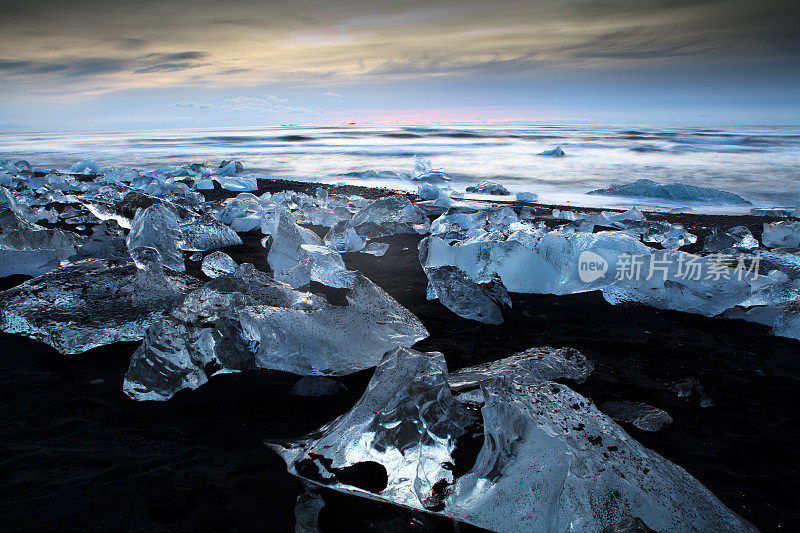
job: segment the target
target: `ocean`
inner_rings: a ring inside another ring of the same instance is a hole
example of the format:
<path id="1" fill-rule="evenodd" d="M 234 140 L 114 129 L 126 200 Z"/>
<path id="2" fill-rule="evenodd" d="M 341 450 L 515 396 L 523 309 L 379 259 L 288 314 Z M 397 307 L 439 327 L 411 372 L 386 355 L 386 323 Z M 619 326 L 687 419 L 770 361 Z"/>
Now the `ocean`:
<path id="1" fill-rule="evenodd" d="M 142 130 L 66 133 L 0 133 L 0 159 L 26 159 L 37 168 L 66 170 L 77 160 L 93 158 L 103 166 L 129 166 L 147 170 L 175 164 L 233 159 L 243 162 L 247 173 L 261 177 L 388 187 L 414 191 L 416 183 L 396 178 L 365 177 L 360 174 L 368 170 L 411 172 L 415 155 L 430 159 L 434 167 L 443 170 L 453 179 L 449 186 L 461 191 L 483 178 L 502 182 L 511 192 L 528 191 L 538 193 L 541 202 L 594 206 L 653 205 L 682 207 L 662 200 L 632 200 L 584 194 L 588 191 L 647 178 L 662 183 L 678 182 L 736 192 L 757 206 L 800 206 L 800 127 L 679 127 L 531 125 L 527 126 L 404 126 L 352 125 L 340 126 L 221 129 Z M 567 154 L 563 159 L 536 155 L 559 145 Z M 696 211 L 737 211 L 731 207 L 692 206 Z"/>

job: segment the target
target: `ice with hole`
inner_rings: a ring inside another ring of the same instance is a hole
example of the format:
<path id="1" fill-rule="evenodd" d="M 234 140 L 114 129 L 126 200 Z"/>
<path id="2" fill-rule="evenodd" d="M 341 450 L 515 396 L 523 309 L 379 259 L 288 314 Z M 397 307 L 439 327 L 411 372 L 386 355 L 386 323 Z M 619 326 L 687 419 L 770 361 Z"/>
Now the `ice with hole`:
<path id="1" fill-rule="evenodd" d="M 480 374 L 480 396 L 469 395 L 463 405 L 451 390 L 444 355 L 398 348 L 385 354 L 360 401 L 348 412 L 305 439 L 270 446 L 286 460 L 290 472 L 319 486 L 434 513 L 494 531 L 599 531 L 635 516 L 657 531 L 756 531 L 753 527 L 723 505 L 715 496 L 684 470 L 637 443 L 587 399 L 563 385 L 547 381 L 515 382 L 513 373 L 485 382 Z M 481 435 L 483 444 L 475 458 L 456 453 L 460 443 Z"/>

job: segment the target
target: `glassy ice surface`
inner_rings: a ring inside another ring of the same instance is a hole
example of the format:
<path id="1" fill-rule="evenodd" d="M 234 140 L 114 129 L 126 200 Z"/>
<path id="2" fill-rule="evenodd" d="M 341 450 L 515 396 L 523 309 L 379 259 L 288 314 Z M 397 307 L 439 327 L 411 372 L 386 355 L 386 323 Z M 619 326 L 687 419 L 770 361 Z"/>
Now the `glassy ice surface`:
<path id="1" fill-rule="evenodd" d="M 466 192 L 479 194 L 500 195 L 510 195 L 510 192 L 503 185 L 491 180 L 483 180 L 473 186 L 469 186 L 466 188 Z"/>
<path id="2" fill-rule="evenodd" d="M 417 318 L 364 276 L 356 272 L 346 306 L 330 305 L 324 298 L 294 290 L 247 265 L 242 265 L 231 275 L 220 276 L 198 291 L 188 296 L 182 306 L 149 331 L 145 341 L 133 356 L 124 387 L 126 394 L 138 400 L 167 400 L 180 389 L 200 386 L 216 371 L 237 371 L 256 368 L 270 368 L 302 375 L 343 375 L 375 366 L 386 351 L 398 346 L 410 346 L 429 335 Z"/>
<path id="3" fill-rule="evenodd" d="M 207 251 L 242 244 L 242 240 L 233 229 L 220 222 L 210 215 L 205 215 L 180 224 L 180 236 L 179 249 L 187 251 Z"/>
<path id="4" fill-rule="evenodd" d="M 91 259 L 61 267 L 6 291 L 0 293 L 0 314 L 3 332 L 21 334 L 49 344 L 63 354 L 77 354 L 95 347 L 119 342 L 141 340 L 146 329 L 181 299 L 183 294 L 200 284 L 196 279 L 170 270 L 162 270 L 159 264 L 151 264 L 149 270 L 141 269 L 131 263 L 121 264 L 102 259 Z"/>
<path id="5" fill-rule="evenodd" d="M 635 516 L 657 531 L 756 531 L 752 526 L 733 513 L 684 470 L 638 444 L 588 400 L 563 385 L 547 381 L 520 383 L 500 377 L 482 385 L 480 415 L 460 405 L 450 388 L 443 355 L 399 348 L 385 355 L 362 397 L 351 410 L 306 439 L 271 447 L 285 458 L 290 472 L 321 486 L 436 513 L 494 531 L 599 531 Z M 474 464 L 462 464 L 454 453 L 462 436 L 483 427 L 483 445 Z M 374 473 L 369 484 L 356 479 L 349 473 L 368 468 Z"/>
<path id="6" fill-rule="evenodd" d="M 733 193 L 714 189 L 679 183 L 663 185 L 648 179 L 641 179 L 632 183 L 595 190 L 588 193 L 596 195 L 656 198 L 677 201 L 686 201 L 725 204 L 744 205 L 752 203 Z"/>
<path id="7" fill-rule="evenodd" d="M 216 251 L 203 258 L 201 266 L 202 272 L 212 279 L 224 274 L 230 274 L 236 271 L 238 264 L 228 255 L 220 251 Z"/>
<path id="8" fill-rule="evenodd" d="M 387 252 L 389 248 L 389 244 L 385 243 L 373 242 L 365 246 L 360 252 L 378 257 L 382 257 Z"/>
<path id="9" fill-rule="evenodd" d="M 352 252 L 359 251 L 365 248 L 366 244 L 366 240 L 360 236 L 348 221 L 341 221 L 332 226 L 324 238 L 325 245 L 339 252 Z"/>
<path id="10" fill-rule="evenodd" d="M 561 379 L 571 380 L 579 384 L 584 382 L 594 369 L 594 363 L 577 350 L 570 348 L 535 347 L 502 359 L 466 368 L 450 373 L 449 382 L 452 389 L 460 392 L 464 390 L 477 388 L 496 379 L 501 379 L 519 384 L 528 384 Z"/>
<path id="11" fill-rule="evenodd" d="M 797 249 L 800 245 L 800 222 L 796 221 L 781 221 L 773 223 L 765 223 L 763 226 L 762 242 L 766 247 L 773 248 L 786 248 Z"/>
<path id="12" fill-rule="evenodd" d="M 503 320 L 502 307 L 511 307 L 512 303 L 505 288 L 500 280 L 496 278 L 486 282 L 475 282 L 462 270 L 457 267 L 447 265 L 439 267 L 430 267 L 423 269 L 428 279 L 428 299 L 437 299 L 446 307 L 461 317 L 489 324 L 501 324 Z"/>
<path id="13" fill-rule="evenodd" d="M 361 237 L 371 238 L 404 233 L 416 233 L 423 234 L 427 232 L 430 227 L 430 221 L 419 208 L 412 204 L 405 196 L 395 195 L 372 201 L 353 215 L 350 224 Z"/>
<path id="14" fill-rule="evenodd" d="M 662 429 L 673 422 L 672 419 L 667 412 L 647 404 L 639 402 L 623 401 L 613 401 L 603 403 L 600 407 L 602 411 L 616 421 L 630 423 L 639 430 L 654 432 Z"/>
<path id="15" fill-rule="evenodd" d="M 734 251 L 750 251 L 759 247 L 759 242 L 752 234 L 748 228 L 743 226 L 739 226 L 724 230 L 715 227 L 712 231 L 705 239 L 703 243 L 703 250 L 716 253 Z"/>
<path id="16" fill-rule="evenodd" d="M 127 238 L 127 242 L 129 250 L 141 247 L 149 247 L 158 251 L 162 263 L 167 267 L 180 271 L 185 271 L 183 255 L 178 246 L 181 236 L 179 222 L 173 211 L 161 204 L 155 204 L 149 207 L 137 211 Z"/>

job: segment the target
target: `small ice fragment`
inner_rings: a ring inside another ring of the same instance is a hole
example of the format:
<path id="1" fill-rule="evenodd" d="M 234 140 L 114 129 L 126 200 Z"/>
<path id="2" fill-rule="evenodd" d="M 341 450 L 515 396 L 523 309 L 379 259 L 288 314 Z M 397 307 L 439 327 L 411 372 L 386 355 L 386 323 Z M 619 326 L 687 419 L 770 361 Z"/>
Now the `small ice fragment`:
<path id="1" fill-rule="evenodd" d="M 448 265 L 437 267 L 428 267 L 424 269 L 429 282 L 429 299 L 436 298 L 446 307 L 461 317 L 488 324 L 501 324 L 503 320 L 501 307 L 511 307 L 512 302 L 505 288 L 499 278 L 480 283 L 473 280 L 460 268 Z"/>
<path id="2" fill-rule="evenodd" d="M 179 249 L 187 251 L 207 251 L 242 244 L 242 240 L 233 229 L 222 223 L 208 214 L 180 224 L 180 234 Z"/>
<path id="3" fill-rule="evenodd" d="M 420 209 L 409 201 L 404 195 L 393 195 L 372 201 L 353 215 L 350 224 L 361 237 L 374 238 L 401 233 L 417 233 L 422 234 L 426 233 L 430 227 L 430 221 Z"/>
<path id="4" fill-rule="evenodd" d="M 647 404 L 639 402 L 623 401 L 611 401 L 603 403 L 600 407 L 602 411 L 616 421 L 630 423 L 635 427 L 641 430 L 651 432 L 659 431 L 674 421 L 672 419 L 667 412 Z"/>
<path id="5" fill-rule="evenodd" d="M 244 177 L 222 176 L 214 176 L 213 179 L 217 181 L 223 189 L 235 192 L 242 192 L 257 191 L 258 189 L 257 177 Z"/>
<path id="6" fill-rule="evenodd" d="M 491 180 L 482 180 L 476 185 L 467 187 L 466 191 L 470 193 L 497 195 L 510 195 L 510 192 L 503 185 Z"/>
<path id="7" fill-rule="evenodd" d="M 517 201 L 532 202 L 536 202 L 538 199 L 538 195 L 534 193 L 530 192 L 517 192 L 516 197 Z"/>
<path id="8" fill-rule="evenodd" d="M 549 150 L 544 150 L 537 155 L 545 156 L 558 157 L 563 157 L 567 154 L 562 150 L 560 146 L 558 146 Z"/>
<path id="9" fill-rule="evenodd" d="M 220 251 L 216 251 L 203 258 L 201 269 L 204 274 L 211 278 L 215 278 L 221 275 L 233 273 L 237 269 L 238 265 L 230 256 Z"/>
<path id="10" fill-rule="evenodd" d="M 72 165 L 70 171 L 74 173 L 81 173 L 85 174 L 96 173 L 100 173 L 102 169 L 99 164 L 95 161 L 91 159 L 86 159 Z"/>
<path id="11" fill-rule="evenodd" d="M 678 397 L 687 399 L 694 395 L 699 397 L 701 407 L 705 408 L 713 406 L 713 403 L 706 394 L 703 386 L 696 377 L 692 376 L 678 381 L 672 386 L 670 388 Z"/>
<path id="12" fill-rule="evenodd" d="M 339 252 L 325 246 L 319 245 L 301 244 L 299 252 L 300 261 L 307 260 L 311 263 L 310 279 L 330 287 L 339 288 L 348 288 L 352 286 L 355 273 L 347 270 L 344 262 Z"/>
<path id="13" fill-rule="evenodd" d="M 292 396 L 318 397 L 323 396 L 334 396 L 346 391 L 347 387 L 339 381 L 322 376 L 305 376 L 296 382 L 291 391 Z"/>
<path id="14" fill-rule="evenodd" d="M 382 257 L 388 250 L 390 245 L 386 243 L 375 242 L 371 242 L 365 247 L 360 252 L 376 256 L 377 257 Z"/>
<path id="15" fill-rule="evenodd" d="M 432 182 L 439 182 L 448 181 L 451 179 L 442 171 L 437 169 L 433 169 L 431 161 L 427 159 L 416 156 L 414 157 L 415 165 L 411 175 L 413 180 L 418 180 Z"/>

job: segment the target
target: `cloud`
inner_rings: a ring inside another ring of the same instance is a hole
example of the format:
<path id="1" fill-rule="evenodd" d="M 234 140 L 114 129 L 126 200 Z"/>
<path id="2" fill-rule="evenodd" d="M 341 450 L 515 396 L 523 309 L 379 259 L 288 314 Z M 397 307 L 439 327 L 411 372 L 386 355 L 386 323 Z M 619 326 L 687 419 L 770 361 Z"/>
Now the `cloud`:
<path id="1" fill-rule="evenodd" d="M 196 104 L 193 102 L 188 102 L 178 102 L 170 104 L 169 103 L 169 107 L 175 108 L 194 109 L 206 110 L 207 109 L 212 109 L 214 106 L 207 104 Z"/>
<path id="2" fill-rule="evenodd" d="M 337 93 L 332 91 L 328 91 L 323 94 L 323 96 L 338 98 L 341 96 Z"/>
<path id="3" fill-rule="evenodd" d="M 275 112 L 306 113 L 311 110 L 300 107 L 286 105 L 289 101 L 288 99 L 279 97 L 271 94 L 266 94 L 260 97 L 238 97 L 226 99 L 220 109 L 225 111 L 244 112 L 270 113 Z"/>

